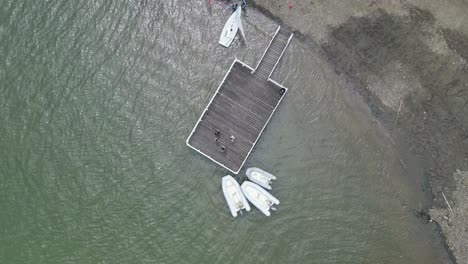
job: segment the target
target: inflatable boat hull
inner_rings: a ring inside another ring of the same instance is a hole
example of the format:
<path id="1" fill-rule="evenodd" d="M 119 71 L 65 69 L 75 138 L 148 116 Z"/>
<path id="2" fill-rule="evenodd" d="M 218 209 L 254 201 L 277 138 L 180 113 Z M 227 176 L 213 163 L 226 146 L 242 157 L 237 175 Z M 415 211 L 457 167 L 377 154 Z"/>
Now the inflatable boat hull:
<path id="1" fill-rule="evenodd" d="M 250 181 L 246 181 L 241 185 L 241 189 L 248 201 L 249 201 L 258 209 L 267 216 L 270 216 L 270 210 L 273 205 L 281 203 L 281 202 L 264 189 L 256 184 Z"/>
<path id="2" fill-rule="evenodd" d="M 250 212 L 250 206 L 248 202 L 243 194 L 239 185 L 237 181 L 231 176 L 227 175 L 222 178 L 222 187 L 223 193 L 231 213 L 233 217 L 237 217 L 239 211 L 243 209 Z"/>
<path id="3" fill-rule="evenodd" d="M 246 174 L 247 178 L 251 181 L 266 189 L 270 190 L 272 189 L 270 185 L 272 181 L 277 179 L 275 176 L 267 172 L 255 167 L 253 167 L 247 169 Z"/>

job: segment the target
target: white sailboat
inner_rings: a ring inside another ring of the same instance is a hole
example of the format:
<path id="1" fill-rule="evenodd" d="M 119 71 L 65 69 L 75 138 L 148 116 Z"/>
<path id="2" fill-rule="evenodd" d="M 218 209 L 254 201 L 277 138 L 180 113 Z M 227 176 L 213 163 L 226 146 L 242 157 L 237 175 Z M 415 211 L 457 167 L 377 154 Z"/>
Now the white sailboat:
<path id="1" fill-rule="evenodd" d="M 240 187 L 238 183 L 231 175 L 227 175 L 222 178 L 222 188 L 225 198 L 230 210 L 233 217 L 237 216 L 239 211 L 243 209 L 247 211 L 251 210 L 250 206 L 242 192 Z"/>
<path id="2" fill-rule="evenodd" d="M 270 190 L 272 189 L 270 185 L 272 182 L 272 180 L 276 180 L 277 178 L 273 175 L 267 172 L 255 167 L 251 167 L 253 168 L 248 168 L 246 171 L 246 175 L 249 180 L 257 184 L 266 189 Z"/>
<path id="3" fill-rule="evenodd" d="M 256 207 L 263 213 L 267 216 L 270 216 L 270 209 L 277 210 L 272 206 L 281 202 L 264 189 L 254 183 L 249 181 L 245 181 L 241 186 L 242 191 L 246 198 Z"/>
<path id="4" fill-rule="evenodd" d="M 235 38 L 236 35 L 238 30 L 240 30 L 241 34 L 245 41 L 245 36 L 241 21 L 241 17 L 242 9 L 241 7 L 237 7 L 236 11 L 230 16 L 223 29 L 219 40 L 219 44 L 223 45 L 225 47 L 229 47 Z"/>

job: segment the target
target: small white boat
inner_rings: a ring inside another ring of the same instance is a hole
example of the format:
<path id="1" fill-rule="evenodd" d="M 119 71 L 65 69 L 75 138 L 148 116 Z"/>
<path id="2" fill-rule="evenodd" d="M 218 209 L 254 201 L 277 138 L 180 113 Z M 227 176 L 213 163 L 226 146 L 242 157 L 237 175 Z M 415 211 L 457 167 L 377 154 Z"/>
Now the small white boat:
<path id="1" fill-rule="evenodd" d="M 244 209 L 250 212 L 250 206 L 242 192 L 240 187 L 237 181 L 231 176 L 227 175 L 222 178 L 222 187 L 223 193 L 227 202 L 232 215 L 235 218 L 238 214 L 236 213 Z"/>
<path id="2" fill-rule="evenodd" d="M 270 216 L 270 209 L 277 210 L 272 206 L 281 202 L 263 188 L 250 181 L 245 181 L 241 186 L 242 191 L 246 198 L 256 207 L 263 213 L 267 216 Z"/>
<path id="3" fill-rule="evenodd" d="M 272 182 L 272 180 L 276 180 L 277 178 L 273 175 L 267 172 L 255 167 L 253 167 L 247 169 L 246 174 L 247 178 L 251 181 L 261 186 L 266 189 L 270 190 L 272 189 L 270 185 Z"/>
<path id="4" fill-rule="evenodd" d="M 238 30 L 240 30 L 241 34 L 245 41 L 245 36 L 241 21 L 241 13 L 242 8 L 238 7 L 236 10 L 230 17 L 226 23 L 223 29 L 218 43 L 226 47 L 229 47 L 235 38 L 236 35 Z"/>

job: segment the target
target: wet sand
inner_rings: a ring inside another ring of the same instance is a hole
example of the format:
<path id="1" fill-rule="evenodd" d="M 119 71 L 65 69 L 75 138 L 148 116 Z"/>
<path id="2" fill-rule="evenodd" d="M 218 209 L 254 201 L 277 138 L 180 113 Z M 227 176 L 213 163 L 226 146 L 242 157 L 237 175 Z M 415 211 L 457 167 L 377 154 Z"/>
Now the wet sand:
<path id="1" fill-rule="evenodd" d="M 429 184 L 420 186 L 433 201 L 432 208 L 414 208 L 416 217 L 428 224 L 439 223 L 445 237 L 448 250 L 453 254 L 458 263 L 468 263 L 467 244 L 468 212 L 466 208 L 466 189 L 468 162 L 468 1 L 444 0 L 418 1 L 308 1 L 257 0 L 252 5 L 288 26 L 307 42 L 320 49 L 339 75 L 347 80 L 344 89 L 352 89 L 360 94 L 376 118 L 387 130 L 397 149 L 401 150 L 401 163 L 405 166 L 421 166 Z M 416 158 L 418 164 L 405 164 L 405 153 L 409 153 Z M 451 205 L 453 211 L 448 210 L 447 202 Z M 447 203 L 442 194 L 446 195 Z"/>

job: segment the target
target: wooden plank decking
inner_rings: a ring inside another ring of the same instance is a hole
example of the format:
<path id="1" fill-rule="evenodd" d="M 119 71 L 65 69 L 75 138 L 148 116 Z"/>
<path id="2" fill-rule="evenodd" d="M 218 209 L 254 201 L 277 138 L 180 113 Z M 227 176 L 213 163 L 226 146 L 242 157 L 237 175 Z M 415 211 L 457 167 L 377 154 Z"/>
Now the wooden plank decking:
<path id="1" fill-rule="evenodd" d="M 255 70 L 239 60 L 234 61 L 215 94 L 202 114 L 187 140 L 187 145 L 235 174 L 239 172 L 256 143 L 286 92 L 287 88 L 270 79 L 272 73 L 287 47 L 293 35 L 278 28 Z M 215 135 L 214 130 L 219 130 L 219 136 Z M 235 141 L 231 143 L 231 136 L 235 137 Z M 225 150 L 221 151 L 221 146 L 225 146 Z M 218 138 L 217 143 L 214 138 Z M 284 93 L 281 93 L 282 88 Z"/>

